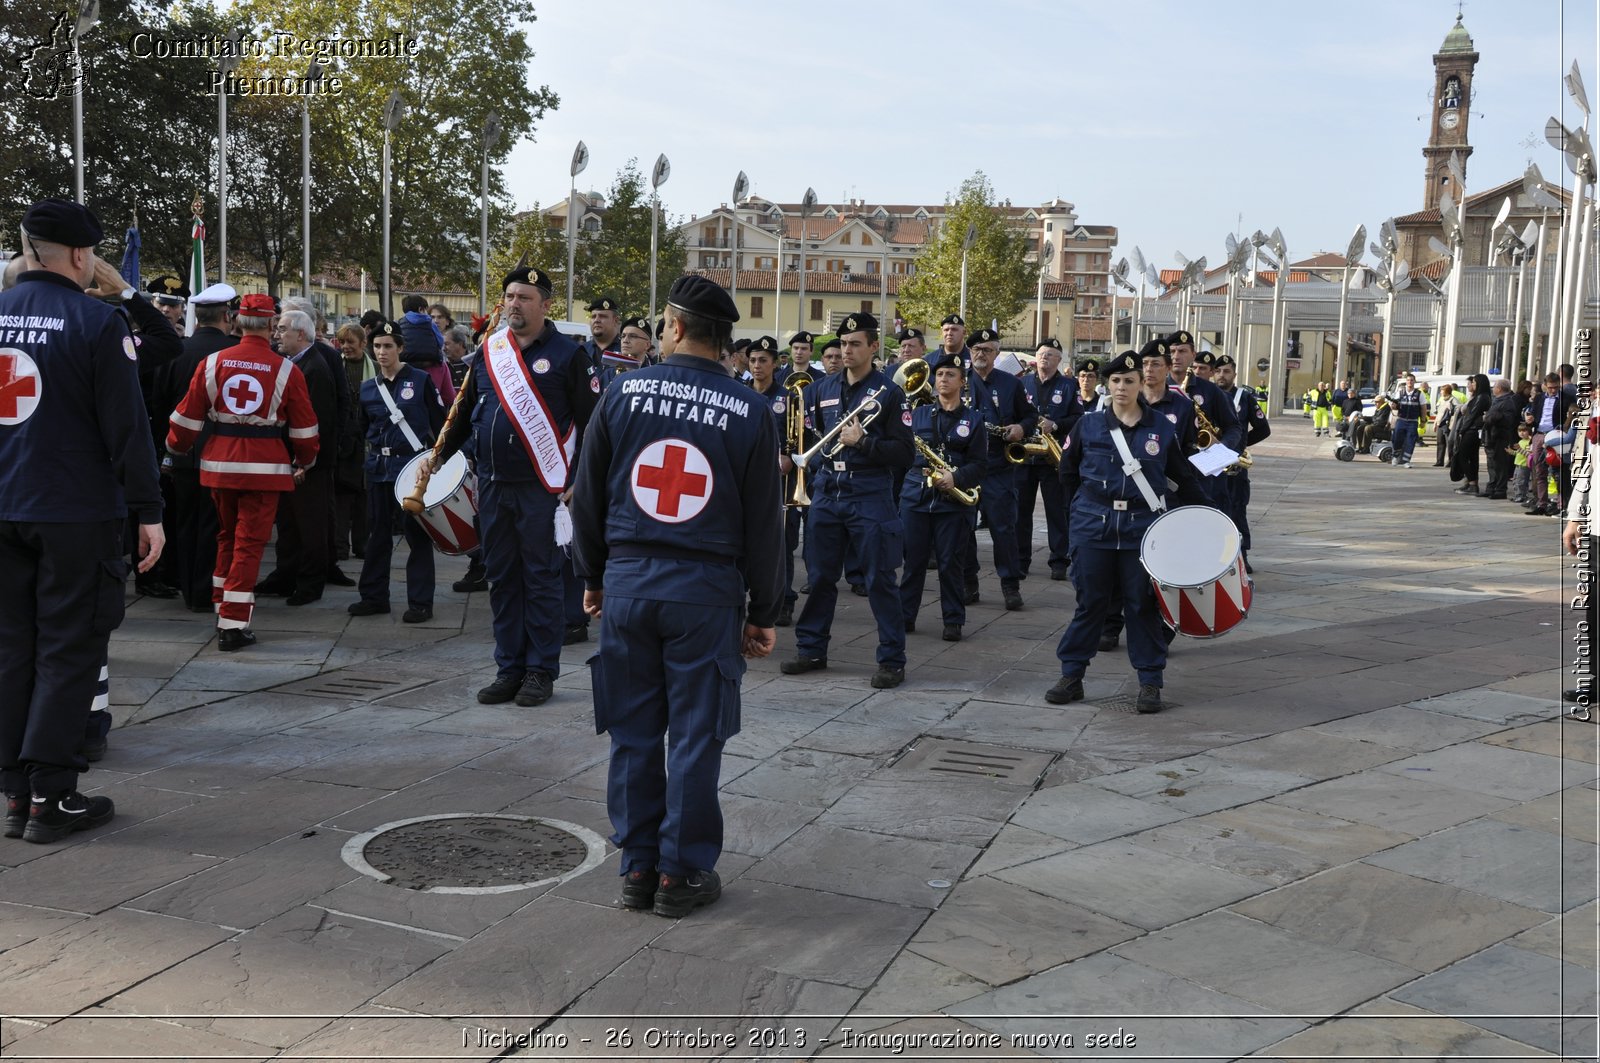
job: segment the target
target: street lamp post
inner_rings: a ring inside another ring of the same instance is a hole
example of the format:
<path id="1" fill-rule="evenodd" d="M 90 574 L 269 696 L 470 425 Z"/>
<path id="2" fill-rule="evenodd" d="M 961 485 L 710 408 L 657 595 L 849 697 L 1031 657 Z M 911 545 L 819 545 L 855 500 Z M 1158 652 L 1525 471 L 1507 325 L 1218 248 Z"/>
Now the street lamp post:
<path id="1" fill-rule="evenodd" d="M 309 112 L 309 104 L 312 88 L 323 76 L 324 68 L 320 62 L 313 60 L 306 74 L 308 89 L 302 96 L 302 175 L 302 295 L 309 299 L 311 295 L 311 130 Z"/>
<path id="2" fill-rule="evenodd" d="M 76 201 L 80 204 L 84 202 L 85 190 L 83 135 L 83 85 L 84 79 L 81 52 L 81 37 L 92 29 L 99 19 L 99 0 L 82 0 L 72 37 L 72 54 L 74 78 L 73 99 L 74 170 Z"/>
<path id="3" fill-rule="evenodd" d="M 227 103 L 229 92 L 219 90 L 218 96 L 218 198 L 219 220 L 219 282 L 226 283 L 228 264 L 227 224 L 228 208 L 227 165 L 226 157 L 227 145 Z M 242 36 L 236 28 L 227 37 L 229 45 L 218 64 L 221 76 L 224 81 L 240 63 L 239 46 Z"/>
<path id="4" fill-rule="evenodd" d="M 739 205 L 747 195 L 749 182 L 746 174 L 740 170 L 735 182 L 732 199 L 733 224 L 732 229 L 732 256 L 730 274 L 730 296 L 737 308 L 739 260 L 739 246 L 740 226 Z"/>
<path id="5" fill-rule="evenodd" d="M 1285 299 L 1288 276 L 1288 261 L 1287 248 L 1280 229 L 1275 228 L 1267 241 L 1277 259 L 1274 293 L 1268 376 L 1268 418 L 1281 414 L 1286 374 L 1287 317 Z"/>
<path id="6" fill-rule="evenodd" d="M 653 321 L 655 317 L 657 285 L 658 232 L 659 222 L 659 187 L 664 184 L 670 175 L 670 164 L 665 154 L 660 154 L 652 170 L 651 233 L 649 278 L 650 289 L 649 310 L 649 317 Z M 569 273 L 569 286 L 571 282 Z"/>
<path id="7" fill-rule="evenodd" d="M 1537 353 L 1540 349 L 1541 318 L 1549 315 L 1542 306 L 1544 282 L 1544 268 L 1546 253 L 1548 216 L 1551 209 L 1560 210 L 1560 201 L 1548 191 L 1538 167 L 1530 163 L 1523 180 L 1523 189 L 1532 204 L 1540 208 L 1541 212 L 1537 238 L 1533 246 L 1534 262 L 1533 294 L 1530 305 L 1529 322 L 1529 352 L 1530 366 L 1536 367 L 1541 364 Z M 1543 362 L 1547 367 L 1553 362 L 1550 342 L 1543 347 Z"/>
<path id="8" fill-rule="evenodd" d="M 570 184 L 567 211 L 567 257 L 566 320 L 575 320 L 573 308 L 575 288 L 574 268 L 575 264 L 575 244 L 577 227 L 576 178 L 586 167 L 589 161 L 589 151 L 581 140 L 576 147 L 570 165 Z M 654 230 L 652 236 L 652 271 L 654 267 Z M 652 272 L 652 321 L 654 316 L 653 302 L 654 280 Z M 652 216 L 654 219 L 654 206 L 652 206 Z"/>
<path id="9" fill-rule="evenodd" d="M 393 90 L 385 104 L 383 120 L 385 128 L 382 149 L 382 261 L 381 300 L 385 318 L 393 318 L 391 290 L 391 137 L 405 116 L 407 105 L 398 90 Z"/>
<path id="10" fill-rule="evenodd" d="M 802 199 L 800 215 L 799 267 L 797 329 L 806 330 L 806 309 L 805 305 L 806 287 L 806 269 L 807 229 L 808 219 L 817 202 L 817 195 L 813 188 L 808 188 Z"/>
<path id="11" fill-rule="evenodd" d="M 1047 240 L 1044 244 L 1041 253 L 1041 259 L 1039 273 L 1035 329 L 1035 348 L 1044 341 L 1043 323 L 1043 303 L 1045 279 L 1049 264 L 1053 258 L 1054 248 L 1052 242 Z"/>
<path id="12" fill-rule="evenodd" d="M 967 302 L 968 254 L 977 236 L 976 222 L 969 224 L 963 239 L 960 282 L 959 312 L 964 321 L 966 316 Z"/>
<path id="13" fill-rule="evenodd" d="M 1342 272 L 1337 344 L 1334 371 L 1334 382 L 1342 381 L 1345 377 L 1346 365 L 1348 309 L 1348 296 L 1351 280 L 1351 270 L 1358 265 L 1363 252 L 1367 234 L 1365 225 L 1358 225 L 1348 247 Z"/>
<path id="14" fill-rule="evenodd" d="M 489 157 L 501 137 L 502 125 L 496 112 L 492 111 L 487 115 L 482 132 L 482 156 L 480 202 L 480 295 L 478 314 L 487 315 L 487 299 L 488 267 L 487 263 L 489 218 Z"/>

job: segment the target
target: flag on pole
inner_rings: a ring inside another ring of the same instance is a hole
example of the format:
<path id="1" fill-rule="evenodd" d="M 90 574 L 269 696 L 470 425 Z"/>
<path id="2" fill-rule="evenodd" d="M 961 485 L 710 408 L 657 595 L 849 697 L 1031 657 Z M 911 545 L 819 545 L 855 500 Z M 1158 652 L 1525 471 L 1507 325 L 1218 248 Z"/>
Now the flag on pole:
<path id="1" fill-rule="evenodd" d="M 193 245 L 189 289 L 191 293 L 198 293 L 207 287 L 204 254 L 205 227 L 202 216 L 203 203 L 198 194 L 192 205 L 193 216 L 192 235 Z M 185 335 L 192 335 L 195 327 L 195 313 L 194 304 L 191 298 L 187 306 L 185 317 Z"/>

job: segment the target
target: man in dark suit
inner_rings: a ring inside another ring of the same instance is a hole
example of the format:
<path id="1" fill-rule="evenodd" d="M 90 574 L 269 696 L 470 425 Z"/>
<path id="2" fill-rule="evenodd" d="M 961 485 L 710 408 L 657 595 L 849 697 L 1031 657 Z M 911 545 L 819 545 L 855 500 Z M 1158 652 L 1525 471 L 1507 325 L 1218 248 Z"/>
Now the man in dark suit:
<path id="1" fill-rule="evenodd" d="M 1515 442 L 1520 415 L 1519 401 L 1506 378 L 1496 378 L 1493 387 L 1493 398 L 1483 419 L 1484 435 L 1489 476 L 1481 497 L 1493 499 L 1505 499 L 1514 460 L 1506 449 Z"/>
<path id="2" fill-rule="evenodd" d="M 335 455 L 320 455 L 295 490 L 285 495 L 278 509 L 277 567 L 256 586 L 256 594 L 285 594 L 288 606 L 304 605 L 321 598 L 331 564 L 331 532 Z M 328 425 L 330 439 L 339 425 L 337 390 L 345 385 L 343 372 L 336 381 L 315 344 L 315 322 L 304 311 L 290 310 L 280 316 L 279 353 L 303 372 L 319 427 Z"/>

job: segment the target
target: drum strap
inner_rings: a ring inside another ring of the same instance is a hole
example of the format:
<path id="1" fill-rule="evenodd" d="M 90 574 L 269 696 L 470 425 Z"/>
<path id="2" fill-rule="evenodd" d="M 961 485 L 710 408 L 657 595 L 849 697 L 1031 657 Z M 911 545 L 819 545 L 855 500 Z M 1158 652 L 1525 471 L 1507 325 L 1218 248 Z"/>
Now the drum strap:
<path id="1" fill-rule="evenodd" d="M 1119 427 L 1112 427 L 1110 431 L 1111 439 L 1123 462 L 1122 470 L 1134 483 L 1140 492 L 1148 508 L 1155 513 L 1166 511 L 1166 502 L 1155 494 L 1143 472 L 1142 465 L 1132 454 L 1125 438 L 1125 434 Z"/>
<path id="2" fill-rule="evenodd" d="M 424 447 L 402 412 L 399 409 L 392 396 L 385 380 L 380 379 L 375 382 L 376 389 L 388 409 L 391 421 L 399 426 L 405 438 L 415 452 L 421 452 Z"/>

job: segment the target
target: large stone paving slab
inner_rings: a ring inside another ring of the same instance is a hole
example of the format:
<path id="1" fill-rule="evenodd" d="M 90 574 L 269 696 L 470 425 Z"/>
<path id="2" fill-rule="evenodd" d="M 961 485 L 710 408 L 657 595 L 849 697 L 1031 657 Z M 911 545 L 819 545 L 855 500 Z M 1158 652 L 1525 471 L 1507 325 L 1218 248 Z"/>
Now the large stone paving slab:
<path id="1" fill-rule="evenodd" d="M 658 947 L 681 953 L 765 967 L 804 979 L 822 980 L 863 989 L 872 984 L 927 917 L 927 910 L 749 880 L 736 890 L 726 892 L 714 910 L 716 919 L 692 918 L 677 921 L 654 942 Z"/>
<path id="2" fill-rule="evenodd" d="M 463 764 L 500 747 L 503 743 L 494 739 L 412 730 L 346 749 L 286 776 L 290 778 L 394 790 Z"/>
<path id="3" fill-rule="evenodd" d="M 155 860 L 147 847 L 120 840 L 121 836 L 114 834 L 58 852 L 49 859 L 33 861 L 0 877 L 0 889 L 7 899 L 44 904 L 56 909 L 87 914 L 99 913 L 213 866 L 219 858 L 166 850 Z"/>
<path id="4" fill-rule="evenodd" d="M 45 1059 L 128 1059 L 156 1058 L 197 1060 L 210 1058 L 245 1061 L 270 1059 L 262 1045 L 156 1019 L 136 1019 L 102 1008 L 91 1008 L 79 1015 L 55 1022 L 12 1043 L 6 1056 L 20 1060 Z"/>
<path id="5" fill-rule="evenodd" d="M 1593 764 L 1600 763 L 1600 727 L 1564 716 L 1558 720 L 1550 720 L 1497 733 L 1482 739 L 1488 744 L 1523 750 Z"/>
<path id="6" fill-rule="evenodd" d="M 1079 905 L 1145 929 L 1156 929 L 1230 903 L 1264 890 L 1268 884 L 1135 845 L 1123 839 L 1092 845 L 998 872 L 995 877 L 1037 892 Z"/>
<path id="7" fill-rule="evenodd" d="M 1420 706 L 1392 706 L 1311 727 L 1310 732 L 1405 750 L 1426 751 L 1479 737 L 1502 729 L 1499 723 L 1469 719 L 1446 713 L 1430 711 Z"/>
<path id="8" fill-rule="evenodd" d="M 1600 943 L 1596 939 L 1597 917 L 1600 917 L 1600 904 L 1591 902 L 1523 932 L 1509 940 L 1510 944 L 1595 971 L 1600 969 Z"/>
<path id="9" fill-rule="evenodd" d="M 1502 692 L 1478 689 L 1459 692 L 1412 703 L 1412 707 L 1420 708 L 1433 712 L 1507 726 L 1519 725 L 1560 716 L 1560 707 L 1558 702 Z"/>
<path id="10" fill-rule="evenodd" d="M 1600 794 L 1588 785 L 1574 787 L 1494 813 L 1491 818 L 1505 822 L 1559 834 L 1571 839 L 1593 845 L 1600 841 Z"/>
<path id="11" fill-rule="evenodd" d="M 1183 817 L 1182 811 L 1110 792 L 1096 785 L 1074 783 L 1044 789 L 1030 795 L 1010 821 L 1013 824 L 1079 844 L 1089 844 L 1128 834 Z"/>
<path id="12" fill-rule="evenodd" d="M 1051 1035 L 1074 1034 L 1076 1044 L 1088 1033 L 1112 1034 L 1120 1027 L 1135 1036 L 1138 1054 L 1159 1058 L 1233 1057 L 1246 1054 L 1306 1027 L 1305 1022 L 1279 1015 L 1237 997 L 1214 991 L 1159 970 L 1106 952 L 1067 964 L 945 1009 L 950 1014 L 1003 1034 L 1019 1033 Z"/>
<path id="13" fill-rule="evenodd" d="M 929 960 L 910 950 L 901 952 L 860 1001 L 848 1024 L 860 1029 L 879 1028 L 893 1024 L 899 1016 L 924 1015 L 990 991 L 991 986 L 955 968 Z"/>
<path id="14" fill-rule="evenodd" d="M 1418 836 L 1494 812 L 1511 804 L 1513 800 L 1450 787 L 1425 780 L 1396 776 L 1376 768 L 1304 788 L 1272 799 L 1276 803 Z"/>
<path id="15" fill-rule="evenodd" d="M 1282 929 L 1301 938 L 1342 949 L 1361 952 L 1422 971 L 1434 970 L 1546 920 L 1544 913 L 1453 887 L 1357 862 L 1235 905 L 1232 910 Z"/>
<path id="16" fill-rule="evenodd" d="M 1477 742 L 1468 742 L 1381 765 L 1380 770 L 1404 777 L 1432 780 L 1461 789 L 1471 789 L 1524 802 L 1567 787 L 1587 782 L 1595 777 L 1593 766 L 1535 753 Z"/>
<path id="17" fill-rule="evenodd" d="M 1161 930 L 1112 948 L 1113 953 L 1283 1013 L 1305 1016 L 1332 1015 L 1414 978 L 1416 972 L 1408 967 L 1352 951 L 1329 947 L 1230 912 L 1214 912 L 1182 925 Z"/>
<path id="18" fill-rule="evenodd" d="M 724 792 L 798 804 L 820 809 L 828 807 L 853 786 L 881 766 L 883 759 L 802 749 L 788 749 L 758 764 L 729 783 L 726 769 L 724 775 Z"/>
<path id="19" fill-rule="evenodd" d="M 1275 885 L 1283 885 L 1335 865 L 1411 840 L 1410 835 L 1259 801 L 1241 807 L 1159 826 L 1129 837 L 1128 841 Z"/>
<path id="20" fill-rule="evenodd" d="M 1481 820 L 1444 831 L 1368 858 L 1369 864 L 1452 885 L 1544 912 L 1557 913 L 1595 899 L 1596 847 L 1538 830 L 1531 830 L 1495 820 Z"/>
<path id="21" fill-rule="evenodd" d="M 1512 1060 L 1550 1058 L 1547 1054 L 1522 1043 L 1505 1038 L 1458 1020 L 1382 998 L 1267 1047 L 1262 1053 L 1289 1063 L 1306 1063 L 1326 1059 L 1460 1059 L 1491 1060 L 1508 1063 Z"/>
<path id="22" fill-rule="evenodd" d="M 1482 1028 L 1550 1052 L 1576 1051 L 1580 1058 L 1591 1058 L 1595 1043 L 1597 1002 L 1593 972 L 1538 953 L 1500 944 L 1391 993 L 1395 1000 L 1440 1014 L 1449 1015 Z"/>
<path id="23" fill-rule="evenodd" d="M 1213 750 L 1209 755 L 1213 759 L 1229 763 L 1245 764 L 1293 774 L 1315 780 L 1322 780 L 1363 770 L 1402 757 L 1404 752 L 1389 746 L 1340 738 L 1311 727 L 1286 732 Z"/>
<path id="24" fill-rule="evenodd" d="M 944 778 L 884 773 L 857 784 L 821 816 L 821 823 L 919 839 L 943 839 L 980 847 L 988 842 L 1027 795 L 1025 788 L 979 779 Z"/>
<path id="25" fill-rule="evenodd" d="M 989 877 L 961 883 L 907 947 L 926 958 L 967 973 L 991 985 L 1000 985 L 1037 973 L 1139 935 L 1141 930 L 1067 903 Z"/>
<path id="26" fill-rule="evenodd" d="M 1314 781 L 1309 777 L 1290 772 L 1225 761 L 1208 755 L 1197 755 L 1176 760 L 1158 763 L 1091 780 L 1094 785 L 1182 812 L 1197 815 L 1252 802 L 1304 786 Z"/>
<path id="27" fill-rule="evenodd" d="M 754 866 L 746 875 L 748 879 L 780 883 L 904 905 L 935 908 L 947 898 L 950 889 L 931 886 L 932 881 L 956 882 L 980 851 L 969 845 L 881 835 L 819 822 L 806 827 Z"/>
<path id="28" fill-rule="evenodd" d="M 242 785 L 235 793 L 205 799 L 133 826 L 118 835 L 126 843 L 214 856 L 234 857 L 304 830 L 382 796 L 386 791 L 285 779 L 271 779 Z"/>

